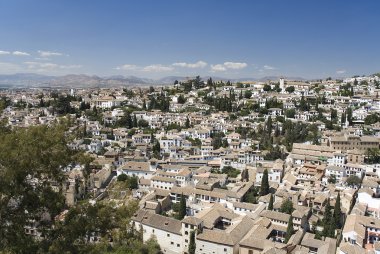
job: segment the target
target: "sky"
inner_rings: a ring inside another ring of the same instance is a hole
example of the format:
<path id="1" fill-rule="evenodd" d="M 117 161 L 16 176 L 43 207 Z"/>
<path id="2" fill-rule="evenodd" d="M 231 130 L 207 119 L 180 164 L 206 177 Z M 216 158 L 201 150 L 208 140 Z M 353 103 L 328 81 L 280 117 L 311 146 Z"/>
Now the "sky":
<path id="1" fill-rule="evenodd" d="M 332 0 L 307 1 L 301 0 L 268 0 L 262 1 L 228 0 L 106 0 L 0 0 L 0 74 L 27 73 L 36 73 L 48 75 L 83 74 L 103 76 L 119 75 L 152 78 L 159 78 L 167 76 L 192 76 L 196 75 L 235 78 L 258 78 L 266 76 L 285 76 L 309 78 L 341 77 L 369 74 L 380 72 L 380 1 Z"/>

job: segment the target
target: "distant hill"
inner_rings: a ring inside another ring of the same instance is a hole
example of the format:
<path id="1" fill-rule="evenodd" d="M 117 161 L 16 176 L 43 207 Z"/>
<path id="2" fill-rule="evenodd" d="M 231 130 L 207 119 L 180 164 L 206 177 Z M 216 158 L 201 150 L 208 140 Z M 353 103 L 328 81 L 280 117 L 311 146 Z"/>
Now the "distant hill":
<path id="1" fill-rule="evenodd" d="M 140 85 L 140 86 L 161 85 L 173 84 L 175 80 L 182 81 L 195 78 L 196 77 L 173 76 L 169 76 L 159 79 L 142 78 L 134 76 L 122 76 L 120 75 L 104 77 L 100 77 L 95 75 L 75 74 L 60 76 L 49 76 L 31 73 L 16 73 L 18 74 L 4 75 L 0 75 L 0 87 L 44 87 L 48 86 L 55 87 L 99 87 L 133 86 Z M 281 76 L 271 76 L 259 78 L 247 78 L 231 79 L 211 76 L 212 80 L 220 80 L 225 81 L 229 80 L 233 82 L 244 81 L 257 81 L 278 80 Z M 299 77 L 286 77 L 284 78 L 295 80 L 306 80 Z M 205 76 L 201 79 L 206 80 L 211 77 L 209 76 Z"/>

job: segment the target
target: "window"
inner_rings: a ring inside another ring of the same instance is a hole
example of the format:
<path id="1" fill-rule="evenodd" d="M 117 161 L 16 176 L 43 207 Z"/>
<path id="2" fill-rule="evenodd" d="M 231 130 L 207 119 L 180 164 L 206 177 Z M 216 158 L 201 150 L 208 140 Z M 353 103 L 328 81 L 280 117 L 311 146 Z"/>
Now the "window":
<path id="1" fill-rule="evenodd" d="M 224 248 L 224 252 L 227 252 L 227 248 Z"/>
<path id="2" fill-rule="evenodd" d="M 167 237 L 170 237 L 170 234 L 167 234 Z"/>
<path id="3" fill-rule="evenodd" d="M 174 245 L 174 242 L 171 242 L 171 245 Z"/>
<path id="4" fill-rule="evenodd" d="M 177 244 L 177 247 L 180 247 L 180 244 Z"/>

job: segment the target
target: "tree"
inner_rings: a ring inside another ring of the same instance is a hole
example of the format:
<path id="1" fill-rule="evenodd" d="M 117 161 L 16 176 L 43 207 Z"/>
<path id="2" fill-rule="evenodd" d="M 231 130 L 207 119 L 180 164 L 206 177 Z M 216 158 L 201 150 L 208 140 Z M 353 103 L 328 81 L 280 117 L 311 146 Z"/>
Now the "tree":
<path id="1" fill-rule="evenodd" d="M 154 145 L 153 146 L 152 150 L 155 158 L 158 158 L 156 159 L 160 158 L 161 153 L 161 149 L 160 144 L 158 140 L 156 140 Z"/>
<path id="2" fill-rule="evenodd" d="M 129 112 L 127 112 L 126 115 L 126 126 L 128 129 L 133 128 L 133 121 L 131 116 Z"/>
<path id="3" fill-rule="evenodd" d="M 127 180 L 128 184 L 128 188 L 131 189 L 137 189 L 138 187 L 138 177 L 136 176 L 131 176 L 133 177 L 129 177 Z"/>
<path id="4" fill-rule="evenodd" d="M 263 175 L 260 188 L 260 196 L 264 196 L 268 194 L 269 192 L 269 184 L 268 175 L 268 171 L 266 168 L 263 173 Z"/>
<path id="5" fill-rule="evenodd" d="M 292 214 L 292 213 L 294 210 L 292 201 L 288 200 L 290 199 L 285 199 L 282 203 L 280 209 L 281 212 L 283 213 Z"/>
<path id="6" fill-rule="evenodd" d="M 125 182 L 128 178 L 128 176 L 127 175 L 123 173 L 124 174 L 120 174 L 117 178 L 117 181 L 120 181 Z"/>
<path id="7" fill-rule="evenodd" d="M 190 240 L 188 248 L 188 253 L 191 254 L 195 254 L 196 249 L 195 238 L 195 232 L 194 230 L 190 232 Z"/>
<path id="8" fill-rule="evenodd" d="M 345 123 L 346 119 L 346 114 L 343 112 L 341 115 L 341 125 L 342 127 Z"/>
<path id="9" fill-rule="evenodd" d="M 267 84 L 266 83 L 263 87 L 263 90 L 267 92 L 271 90 L 271 86 Z"/>
<path id="10" fill-rule="evenodd" d="M 243 201 L 249 203 L 256 204 L 257 202 L 258 191 L 259 191 L 257 187 L 253 187 L 255 188 L 251 188 L 244 196 Z"/>
<path id="11" fill-rule="evenodd" d="M 266 129 L 268 135 L 269 133 L 269 136 L 272 132 L 272 120 L 271 116 L 269 116 L 266 123 Z"/>
<path id="12" fill-rule="evenodd" d="M 252 96 L 252 92 L 250 90 L 246 90 L 244 93 L 244 97 L 247 99 L 251 98 Z"/>
<path id="13" fill-rule="evenodd" d="M 366 152 L 367 156 L 366 157 L 367 163 L 376 164 L 374 163 L 379 163 L 380 161 L 380 152 L 379 148 L 368 148 Z"/>
<path id="14" fill-rule="evenodd" d="M 133 122 L 132 126 L 134 127 L 138 127 L 138 123 L 137 119 L 136 114 L 134 114 L 132 124 Z"/>
<path id="15" fill-rule="evenodd" d="M 179 104 L 184 104 L 186 102 L 186 98 L 181 94 L 178 98 L 179 99 L 177 99 Z"/>
<path id="16" fill-rule="evenodd" d="M 186 215 L 187 214 L 186 211 L 186 200 L 184 195 L 182 193 L 179 205 L 179 209 L 177 217 L 178 220 L 182 220 Z"/>
<path id="17" fill-rule="evenodd" d="M 207 86 L 211 88 L 212 86 L 213 88 L 213 81 L 211 77 L 207 80 Z"/>
<path id="18" fill-rule="evenodd" d="M 150 126 L 149 125 L 148 121 L 144 120 L 145 119 L 142 119 L 138 120 L 137 126 L 142 128 L 146 128 Z"/>
<path id="19" fill-rule="evenodd" d="M 340 198 L 340 194 L 339 192 L 335 203 L 333 216 L 334 218 L 335 228 L 341 229 L 341 219 L 342 215 L 341 208 Z"/>
<path id="20" fill-rule="evenodd" d="M 294 110 L 296 109 L 289 109 L 285 111 L 285 116 L 288 118 L 295 118 L 296 111 Z"/>
<path id="21" fill-rule="evenodd" d="M 295 91 L 295 87 L 293 86 L 289 86 L 285 88 L 285 91 L 289 93 L 293 93 Z"/>
<path id="22" fill-rule="evenodd" d="M 221 171 L 221 173 L 226 174 L 227 174 L 228 177 L 236 178 L 240 173 L 241 172 L 237 169 L 230 166 L 224 166 Z"/>
<path id="23" fill-rule="evenodd" d="M 335 227 L 334 218 L 331 213 L 331 209 L 330 202 L 328 199 L 325 206 L 325 211 L 324 216 L 322 222 L 323 227 L 322 236 L 329 237 L 334 237 L 335 233 Z"/>
<path id="24" fill-rule="evenodd" d="M 143 111 L 144 110 L 148 109 L 146 107 L 146 101 L 144 98 L 142 106 Z"/>
<path id="25" fill-rule="evenodd" d="M 364 121 L 364 122 L 366 125 L 370 125 L 376 123 L 380 121 L 380 119 L 379 115 L 375 113 L 376 114 L 371 114 L 367 115 Z"/>
<path id="26" fill-rule="evenodd" d="M 349 176 L 346 181 L 347 185 L 351 187 L 359 186 L 361 183 L 361 179 L 359 177 L 352 175 L 354 176 Z"/>
<path id="27" fill-rule="evenodd" d="M 142 228 L 136 230 L 134 224 L 129 223 L 130 219 L 138 208 L 138 202 L 132 201 L 127 204 L 116 207 L 110 204 L 102 202 L 96 202 L 95 204 L 85 203 L 81 203 L 70 209 L 66 215 L 64 221 L 57 221 L 54 229 L 52 233 L 53 240 L 47 244 L 47 250 L 40 252 L 43 253 L 109 253 L 142 253 L 153 254 L 160 253 L 160 249 L 155 238 L 151 238 L 144 244 L 142 240 Z M 95 233 L 99 243 L 91 242 L 91 236 Z M 108 243 L 111 238 L 113 243 Z M 43 241 L 40 245 L 47 243 Z"/>
<path id="28" fill-rule="evenodd" d="M 349 123 L 350 126 L 352 123 L 352 108 L 350 107 L 349 106 L 346 110 L 347 120 Z"/>
<path id="29" fill-rule="evenodd" d="M 199 88 L 203 87 L 203 83 L 200 77 L 201 76 L 196 76 L 195 79 L 192 80 L 192 82 L 194 86 L 195 89 L 199 89 Z"/>
<path id="30" fill-rule="evenodd" d="M 300 102 L 299 107 L 301 111 L 308 111 L 309 109 L 309 107 L 304 97 L 304 95 L 302 95 L 301 98 Z"/>
<path id="31" fill-rule="evenodd" d="M 44 107 L 45 105 L 44 101 L 41 97 L 39 104 L 39 107 Z"/>
<path id="32" fill-rule="evenodd" d="M 293 234 L 294 234 L 293 219 L 293 218 L 291 215 L 289 218 L 286 234 L 285 241 L 285 243 L 289 243 L 288 242 Z"/>
<path id="33" fill-rule="evenodd" d="M 269 202 L 268 206 L 268 210 L 273 210 L 274 199 L 272 194 L 271 193 Z"/>
<path id="34" fill-rule="evenodd" d="M 32 219 L 41 222 L 38 227 L 38 230 L 46 235 L 46 241 L 50 240 L 50 235 L 49 230 L 52 222 L 48 220 L 44 220 L 44 214 L 47 213 L 53 218 L 61 212 L 64 207 L 65 201 L 61 188 L 66 180 L 62 169 L 75 162 L 79 159 L 79 153 L 70 150 L 67 145 L 68 138 L 65 134 L 66 126 L 62 125 L 55 125 L 50 127 L 46 126 L 36 126 L 25 128 L 16 128 L 12 130 L 0 131 L 0 234 L 0 249 L 6 253 L 35 253 L 41 246 L 31 237 L 25 234 L 24 228 Z"/>
<path id="35" fill-rule="evenodd" d="M 242 171 L 241 176 L 241 181 L 245 182 L 244 181 L 248 182 L 249 180 L 249 173 L 247 168 L 246 168 Z"/>
<path id="36" fill-rule="evenodd" d="M 190 121 L 188 117 L 187 116 L 185 124 L 185 128 L 190 128 Z"/>
<path id="37" fill-rule="evenodd" d="M 335 184 L 336 182 L 336 175 L 332 174 L 333 175 L 330 175 L 328 179 L 328 183 Z"/>
<path id="38" fill-rule="evenodd" d="M 336 123 L 338 119 L 337 118 L 337 110 L 333 109 L 331 109 L 330 116 L 332 122 L 335 123 Z"/>

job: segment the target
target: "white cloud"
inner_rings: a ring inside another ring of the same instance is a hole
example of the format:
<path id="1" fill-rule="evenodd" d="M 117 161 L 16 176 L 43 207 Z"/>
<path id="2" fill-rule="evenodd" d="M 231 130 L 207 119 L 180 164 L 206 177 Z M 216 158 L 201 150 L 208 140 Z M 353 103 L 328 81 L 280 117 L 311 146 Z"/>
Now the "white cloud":
<path id="1" fill-rule="evenodd" d="M 26 64 L 28 69 L 54 69 L 58 68 L 58 65 L 53 63 L 49 63 L 33 62 L 24 62 L 24 64 Z"/>
<path id="2" fill-rule="evenodd" d="M 17 72 L 21 71 L 21 69 L 19 65 L 11 63 L 4 62 L 0 62 L 0 73 L 7 74 L 11 73 L 12 72 Z"/>
<path id="3" fill-rule="evenodd" d="M 211 65 L 211 72 L 218 72 L 227 71 L 229 69 L 237 70 L 238 69 L 242 69 L 246 67 L 247 67 L 247 63 L 241 62 L 225 62 L 222 64 Z"/>
<path id="4" fill-rule="evenodd" d="M 61 65 L 53 63 L 45 62 L 34 62 L 30 61 L 32 62 L 24 62 L 28 69 L 39 72 L 56 71 L 62 69 L 77 69 L 83 67 L 80 65 Z"/>
<path id="5" fill-rule="evenodd" d="M 266 70 L 275 70 L 276 68 L 272 66 L 266 65 L 265 65 L 262 67 Z"/>
<path id="6" fill-rule="evenodd" d="M 159 64 L 155 64 L 153 65 L 145 66 L 142 70 L 142 71 L 149 72 L 164 72 L 173 71 L 174 68 L 172 67 Z"/>
<path id="7" fill-rule="evenodd" d="M 7 55 L 11 53 L 8 51 L 1 51 L 0 49 L 0 55 Z"/>
<path id="8" fill-rule="evenodd" d="M 346 73 L 346 70 L 337 70 L 336 73 L 338 74 L 342 74 Z"/>
<path id="9" fill-rule="evenodd" d="M 64 54 L 57 52 L 46 51 L 38 50 L 39 55 L 44 58 L 54 56 L 61 56 Z"/>
<path id="10" fill-rule="evenodd" d="M 247 67 L 247 64 L 246 63 L 234 62 L 225 62 L 224 65 L 226 68 L 231 69 L 241 69 Z"/>
<path id="11" fill-rule="evenodd" d="M 225 66 L 222 64 L 217 64 L 215 65 L 211 65 L 211 71 L 216 72 L 221 71 L 225 71 L 227 70 Z"/>
<path id="12" fill-rule="evenodd" d="M 152 72 L 164 72 L 173 71 L 174 69 L 174 67 L 160 64 L 156 64 L 145 66 L 139 66 L 132 64 L 126 64 L 124 65 L 123 65 L 115 67 L 116 70 L 133 71 Z"/>
<path id="13" fill-rule="evenodd" d="M 26 52 L 18 51 L 13 51 L 13 55 L 20 56 L 30 56 L 30 54 Z"/>
<path id="14" fill-rule="evenodd" d="M 199 61 L 195 63 L 189 63 L 181 62 L 173 63 L 172 65 L 174 66 L 190 68 L 203 68 L 207 66 L 207 63 L 203 61 Z"/>
<path id="15" fill-rule="evenodd" d="M 84 67 L 81 65 L 59 65 L 59 68 L 62 69 L 78 69 Z"/>
<path id="16" fill-rule="evenodd" d="M 130 64 L 126 64 L 121 66 L 116 67 L 117 70 L 136 70 L 139 68 L 135 65 Z"/>
<path id="17" fill-rule="evenodd" d="M 49 61 L 50 59 L 51 58 L 41 57 L 38 57 L 34 58 L 35 60 L 42 61 Z"/>

